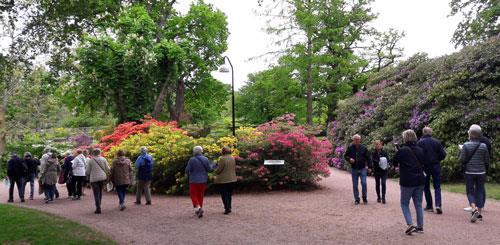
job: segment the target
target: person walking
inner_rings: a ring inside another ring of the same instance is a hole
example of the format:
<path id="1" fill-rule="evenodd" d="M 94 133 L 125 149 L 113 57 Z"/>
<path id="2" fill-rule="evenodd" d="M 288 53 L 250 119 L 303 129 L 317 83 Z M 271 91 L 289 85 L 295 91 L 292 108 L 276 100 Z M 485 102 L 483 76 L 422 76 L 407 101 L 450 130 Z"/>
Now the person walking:
<path id="1" fill-rule="evenodd" d="M 61 168 L 58 161 L 56 153 L 50 153 L 48 159 L 44 160 L 44 162 L 41 166 L 41 173 L 40 177 L 42 181 L 45 197 L 45 203 L 53 202 L 55 194 L 55 188 Z"/>
<path id="2" fill-rule="evenodd" d="M 144 192 L 145 197 L 146 201 L 146 205 L 151 205 L 151 191 L 150 187 L 152 179 L 152 173 L 154 164 L 153 157 L 149 155 L 147 149 L 144 145 L 140 150 L 140 156 L 136 159 L 135 165 L 137 170 L 138 178 L 138 183 L 136 193 L 136 200 L 135 204 L 140 206 L 141 202 L 142 194 Z"/>
<path id="3" fill-rule="evenodd" d="M 96 209 L 94 213 L 100 215 L 101 211 L 102 191 L 108 178 L 110 171 L 107 160 L 104 157 L 100 156 L 100 149 L 93 149 L 92 154 L 92 158 L 87 165 L 86 172 L 89 177 L 89 180 L 93 191 Z"/>
<path id="4" fill-rule="evenodd" d="M 419 141 L 418 141 L 417 145 L 422 148 L 427 159 L 427 160 L 423 162 L 426 175 L 425 185 L 424 189 L 426 202 L 426 206 L 425 211 L 432 212 L 434 211 L 433 207 L 433 203 L 432 196 L 430 188 L 430 181 L 432 177 L 433 186 L 435 194 L 435 205 L 437 214 L 442 214 L 441 186 L 441 167 L 440 162 L 445 159 L 446 155 L 444 148 L 440 142 L 436 139 L 432 137 L 432 129 L 429 127 L 423 127 L 423 135 Z"/>
<path id="5" fill-rule="evenodd" d="M 370 155 L 368 150 L 365 146 L 361 144 L 361 136 L 357 134 L 352 137 L 353 143 L 348 147 L 346 152 L 344 156 L 345 160 L 351 164 L 351 171 L 353 188 L 353 192 L 355 201 L 355 205 L 358 205 L 360 202 L 358 184 L 358 179 L 361 179 L 363 204 L 368 204 L 367 197 L 367 181 L 366 183 L 367 175 L 367 171 L 370 164 Z"/>
<path id="6" fill-rule="evenodd" d="M 468 131 L 469 137 L 469 141 L 464 143 L 460 152 L 459 161 L 460 162 L 465 175 L 467 196 L 472 212 L 470 221 L 474 223 L 479 219 L 483 220 L 481 212 L 484 206 L 485 198 L 485 186 L 486 176 L 489 166 L 490 159 L 488 149 L 486 144 L 480 142 L 481 135 L 482 135 L 480 127 L 476 125 L 472 125 Z"/>
<path id="7" fill-rule="evenodd" d="M 82 154 L 82 150 L 77 150 L 76 153 L 77 156 L 71 161 L 72 165 L 72 178 L 74 186 L 75 186 L 73 200 L 80 200 L 82 195 L 82 190 L 83 186 L 86 176 L 86 168 L 88 164 L 87 161 L 86 157 Z"/>
<path id="8" fill-rule="evenodd" d="M 190 158 L 186 167 L 185 172 L 189 179 L 189 192 L 192 203 L 195 210 L 195 214 L 198 218 L 202 218 L 204 213 L 203 206 L 203 202 L 204 194 L 207 184 L 208 178 L 208 174 L 211 170 L 210 161 L 206 157 L 202 155 L 204 149 L 200 146 L 195 146 L 193 149 L 193 154 L 194 156 Z"/>
<path id="9" fill-rule="evenodd" d="M 27 168 L 27 172 L 24 178 L 24 185 L 23 190 L 25 193 L 25 189 L 28 182 L 30 183 L 30 195 L 29 199 L 32 200 L 34 199 L 35 184 L 35 180 L 38 166 L 40 163 L 37 159 L 33 159 L 32 155 L 29 151 L 24 154 L 24 160 L 23 158 L 24 163 Z"/>
<path id="10" fill-rule="evenodd" d="M 8 162 L 7 171 L 7 175 L 9 179 L 10 184 L 9 189 L 9 195 L 8 202 L 12 203 L 14 200 L 13 196 L 14 190 L 14 185 L 17 185 L 18 194 L 21 202 L 25 202 L 24 193 L 24 177 L 28 171 L 26 166 L 21 158 L 19 158 L 17 154 L 13 153 L 10 160 Z"/>
<path id="11" fill-rule="evenodd" d="M 119 200 L 119 208 L 121 212 L 126 208 L 125 203 L 125 199 L 126 191 L 128 187 L 131 183 L 131 179 L 133 178 L 132 173 L 131 161 L 125 157 L 125 152 L 122 150 L 118 150 L 117 154 L 117 158 L 113 160 L 111 169 L 110 180 L 113 184 L 115 186 L 116 190 Z"/>
<path id="12" fill-rule="evenodd" d="M 75 182 L 73 178 L 72 163 L 74 156 L 71 155 L 71 152 L 66 152 L 65 155 L 64 162 L 62 168 L 64 172 L 64 176 L 67 190 L 68 194 L 68 198 L 72 198 L 75 197 Z"/>
<path id="13" fill-rule="evenodd" d="M 222 147 L 222 155 L 223 155 L 220 159 L 216 169 L 213 171 L 216 175 L 215 184 L 217 185 L 217 189 L 219 190 L 224 207 L 224 214 L 228 214 L 232 212 L 232 195 L 235 184 L 237 180 L 236 171 L 236 165 L 235 160 L 233 156 L 231 156 L 231 149 L 228 147 Z"/>
<path id="14" fill-rule="evenodd" d="M 424 221 L 422 205 L 422 199 L 425 182 L 424 167 L 423 163 L 426 159 L 422 148 L 417 145 L 417 136 L 413 130 L 405 130 L 402 135 L 404 144 L 396 153 L 394 159 L 394 165 L 400 174 L 400 182 L 399 180 L 401 195 L 400 201 L 402 210 L 407 226 L 405 233 L 410 236 L 413 232 L 423 233 L 423 229 Z M 410 199 L 412 199 L 416 212 L 417 226 L 413 225 L 412 217 L 409 206 Z"/>
<path id="15" fill-rule="evenodd" d="M 388 176 L 389 162 L 389 157 L 386 151 L 382 150 L 382 143 L 379 139 L 374 142 L 375 148 L 371 156 L 372 167 L 374 172 L 376 190 L 377 198 L 377 202 L 385 204 L 386 202 L 386 181 Z M 381 192 L 380 188 L 382 190 L 382 194 Z"/>

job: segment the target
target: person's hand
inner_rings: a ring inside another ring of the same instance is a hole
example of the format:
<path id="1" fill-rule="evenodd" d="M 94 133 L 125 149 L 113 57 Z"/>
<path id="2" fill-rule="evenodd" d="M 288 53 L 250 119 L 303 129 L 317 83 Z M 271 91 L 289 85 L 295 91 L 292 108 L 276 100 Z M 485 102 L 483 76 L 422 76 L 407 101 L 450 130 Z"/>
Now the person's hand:
<path id="1" fill-rule="evenodd" d="M 350 157 L 349 162 L 352 164 L 356 163 L 355 162 L 355 160 L 351 158 Z"/>

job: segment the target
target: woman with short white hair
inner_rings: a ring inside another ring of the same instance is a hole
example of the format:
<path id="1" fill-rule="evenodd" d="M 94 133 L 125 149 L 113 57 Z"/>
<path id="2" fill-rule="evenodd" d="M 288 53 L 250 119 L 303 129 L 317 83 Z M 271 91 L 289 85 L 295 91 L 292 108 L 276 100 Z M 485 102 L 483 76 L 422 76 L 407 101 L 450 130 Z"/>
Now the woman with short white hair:
<path id="1" fill-rule="evenodd" d="M 190 159 L 185 170 L 186 175 L 189 177 L 189 192 L 192 202 L 195 213 L 199 218 L 203 217 L 203 203 L 204 193 L 207 185 L 208 179 L 208 174 L 212 169 L 210 165 L 210 161 L 206 157 L 202 155 L 204 149 L 200 146 L 195 146 L 193 149 L 193 155 Z"/>
<path id="2" fill-rule="evenodd" d="M 403 214 L 407 225 L 405 233 L 410 236 L 413 232 L 423 233 L 423 226 L 424 222 L 423 217 L 422 199 L 423 195 L 425 180 L 424 169 L 423 164 L 426 159 L 422 148 L 417 145 L 417 136 L 413 130 L 405 130 L 402 135 L 404 144 L 402 146 L 396 153 L 394 160 L 394 165 L 400 174 L 400 186 L 401 196 L 400 201 Z M 413 224 L 411 212 L 409 206 L 410 199 L 412 199 L 416 211 L 417 227 Z"/>
<path id="3" fill-rule="evenodd" d="M 486 173 L 488 169 L 490 160 L 487 145 L 479 141 L 482 135 L 481 128 L 477 125 L 472 125 L 468 131 L 469 141 L 464 143 L 461 150 L 459 160 L 462 166 L 462 169 L 465 175 L 466 185 L 466 191 L 468 200 L 472 209 L 472 212 L 470 221 L 474 223 L 479 219 L 483 220 L 481 212 L 485 202 L 485 190 L 484 186 L 486 179 Z"/>

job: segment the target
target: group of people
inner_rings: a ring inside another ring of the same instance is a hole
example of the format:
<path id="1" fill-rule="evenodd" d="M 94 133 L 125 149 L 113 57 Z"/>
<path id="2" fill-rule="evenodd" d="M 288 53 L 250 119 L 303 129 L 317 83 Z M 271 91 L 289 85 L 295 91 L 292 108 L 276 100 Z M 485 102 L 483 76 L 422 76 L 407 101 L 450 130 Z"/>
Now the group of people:
<path id="1" fill-rule="evenodd" d="M 69 151 L 65 155 L 61 166 L 56 152 L 51 152 L 51 148 L 46 148 L 40 160 L 34 159 L 30 153 L 26 153 L 23 160 L 14 153 L 8 163 L 8 175 L 10 182 L 8 203 L 14 201 L 13 194 L 15 185 L 17 185 L 20 201 L 25 203 L 24 192 L 27 181 L 31 183 L 31 192 L 30 199 L 33 200 L 34 194 L 34 182 L 38 172 L 40 188 L 45 195 L 45 203 L 53 202 L 59 195 L 56 187 L 57 183 L 66 184 L 68 197 L 73 200 L 81 200 L 85 187 L 89 182 L 92 189 L 96 208 L 94 213 L 101 214 L 102 191 L 110 182 L 117 193 L 120 212 L 126 209 L 125 198 L 128 187 L 137 181 L 136 196 L 135 204 L 140 206 L 143 193 L 145 195 L 146 205 L 151 205 L 151 185 L 154 162 L 146 147 L 141 147 L 139 156 L 135 162 L 134 166 L 123 150 L 118 150 L 116 156 L 110 167 L 106 158 L 102 157 L 100 149 L 92 149 L 90 156 L 87 150 L 76 150 L 73 156 Z M 224 214 L 231 214 L 232 193 L 236 180 L 235 160 L 231 155 L 231 149 L 227 147 L 222 148 L 222 155 L 217 164 L 213 164 L 207 157 L 203 156 L 203 149 L 200 145 L 193 148 L 193 155 L 188 162 L 185 171 L 189 178 L 189 191 L 196 217 L 203 218 L 203 200 L 208 181 L 208 173 L 213 171 L 216 175 L 216 183 L 224 205 Z"/>
<path id="2" fill-rule="evenodd" d="M 419 141 L 414 130 L 406 130 L 402 133 L 403 145 L 396 145 L 396 152 L 392 160 L 392 164 L 400 176 L 399 182 L 400 186 L 400 202 L 404 218 L 407 225 L 405 233 L 409 235 L 415 232 L 423 234 L 423 211 L 434 212 L 434 207 L 437 214 L 443 214 L 441 195 L 441 167 L 440 162 L 446 158 L 446 152 L 440 141 L 432 137 L 433 130 L 429 127 L 425 127 L 422 132 L 422 136 Z M 472 125 L 468 131 L 469 140 L 460 146 L 459 162 L 465 177 L 467 197 L 469 202 L 471 214 L 470 221 L 474 223 L 478 220 L 482 220 L 481 212 L 484 207 L 486 198 L 484 185 L 486 180 L 486 173 L 489 167 L 491 148 L 491 142 L 483 136 L 480 125 Z M 374 142 L 375 147 L 371 154 L 367 147 L 361 144 L 361 136 L 356 134 L 352 137 L 353 143 L 348 147 L 344 157 L 351 166 L 354 200 L 356 205 L 360 204 L 358 184 L 361 178 L 363 204 L 367 204 L 367 176 L 368 172 L 374 171 L 376 185 L 377 201 L 386 203 L 386 181 L 390 162 L 388 154 L 382 148 L 382 142 L 378 140 Z M 409 205 L 411 199 L 416 211 L 417 225 L 413 223 Z M 434 204 L 430 187 L 431 178 L 435 194 Z M 423 194 L 425 193 L 426 207 L 422 208 Z M 379 192 L 382 186 L 382 193 Z"/>

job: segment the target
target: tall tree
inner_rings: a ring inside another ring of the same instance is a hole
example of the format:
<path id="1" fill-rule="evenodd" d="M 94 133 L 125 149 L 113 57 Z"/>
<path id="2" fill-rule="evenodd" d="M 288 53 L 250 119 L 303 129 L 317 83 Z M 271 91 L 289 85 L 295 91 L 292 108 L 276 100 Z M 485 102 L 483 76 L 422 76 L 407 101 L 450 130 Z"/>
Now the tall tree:
<path id="1" fill-rule="evenodd" d="M 454 0 L 450 1 L 451 13 L 452 16 L 460 14 L 464 17 L 459 23 L 454 33 L 452 40 L 456 46 L 464 45 L 473 45 L 484 41 L 491 37 L 499 35 L 500 31 L 500 22 L 499 18 L 500 14 L 500 1 L 496 0 Z"/>

